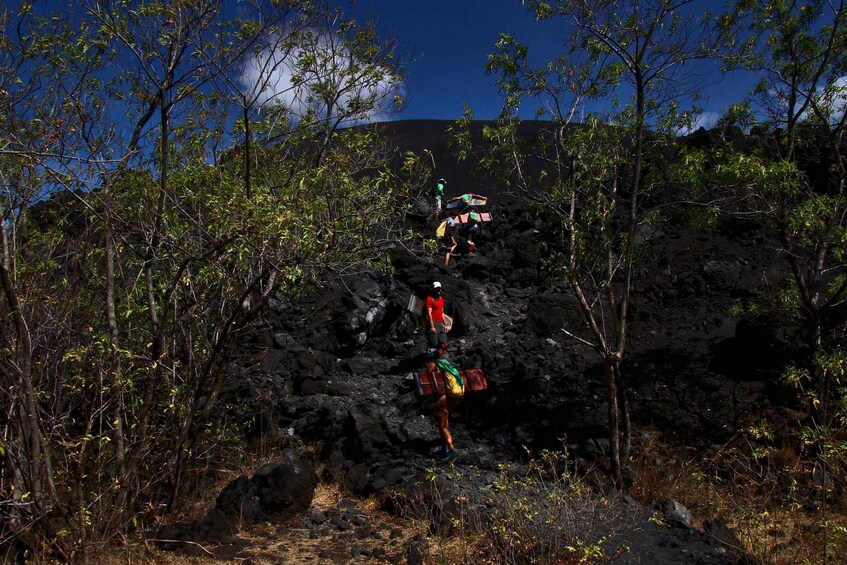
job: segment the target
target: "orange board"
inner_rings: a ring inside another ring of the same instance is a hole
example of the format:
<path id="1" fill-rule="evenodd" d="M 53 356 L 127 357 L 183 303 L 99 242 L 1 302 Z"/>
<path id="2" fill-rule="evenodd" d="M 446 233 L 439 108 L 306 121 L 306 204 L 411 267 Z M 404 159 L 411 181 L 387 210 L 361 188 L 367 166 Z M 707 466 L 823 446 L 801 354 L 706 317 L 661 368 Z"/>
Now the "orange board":
<path id="1" fill-rule="evenodd" d="M 440 372 L 431 372 L 422 371 L 416 375 L 415 380 L 417 391 L 420 396 L 440 396 L 445 394 L 443 379 Z M 488 384 L 486 379 L 481 369 L 470 369 L 466 370 L 459 370 L 465 382 L 465 388 L 466 392 L 470 392 L 487 390 Z"/>
<path id="2" fill-rule="evenodd" d="M 479 221 L 480 223 L 485 222 L 491 221 L 491 213 L 478 213 L 479 217 L 480 217 Z M 461 214 L 456 217 L 457 221 L 462 224 L 467 223 L 469 218 L 469 214 Z"/>

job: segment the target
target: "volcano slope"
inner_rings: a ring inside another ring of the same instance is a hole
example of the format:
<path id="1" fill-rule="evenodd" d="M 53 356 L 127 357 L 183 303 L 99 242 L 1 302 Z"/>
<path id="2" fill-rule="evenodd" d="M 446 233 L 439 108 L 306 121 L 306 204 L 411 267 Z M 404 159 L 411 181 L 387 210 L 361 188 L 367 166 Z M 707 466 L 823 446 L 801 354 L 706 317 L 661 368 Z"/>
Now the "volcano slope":
<path id="1" fill-rule="evenodd" d="M 435 280 L 442 282 L 447 312 L 455 318 L 448 355 L 461 367 L 483 369 L 490 382 L 490 390 L 467 396 L 455 420 L 459 443 L 498 446 L 494 459 L 545 448 L 566 447 L 581 452 L 602 450 L 607 432 L 602 371 L 597 353 L 562 331 L 580 334 L 584 328 L 580 312 L 565 283 L 545 275 L 543 245 L 549 238 L 549 218 L 517 197 L 485 188 L 487 181 L 450 161 L 445 121 L 411 121 L 381 125 L 400 151 L 430 147 L 448 182 L 447 198 L 466 192 L 489 194 L 493 221 L 484 225 L 475 254 L 460 254 L 444 269 L 441 253 L 398 245 L 387 251 L 394 272 L 390 275 L 361 274 L 306 293 L 298 303 L 272 303 L 264 326 L 244 342 L 241 358 L 243 365 L 261 359 L 243 380 L 232 381 L 236 398 L 273 399 L 246 403 L 255 433 L 291 432 L 305 439 L 320 441 L 329 455 L 353 453 L 362 458 L 426 454 L 434 435 L 429 399 L 416 398 L 411 375 L 421 368 L 425 339 L 420 319 L 405 309 L 411 294 L 424 298 Z M 696 230 L 674 222 L 641 234 L 643 253 L 635 272 L 625 375 L 631 399 L 634 424 L 644 430 L 657 429 L 693 444 L 721 443 L 767 406 L 783 400 L 773 383 L 790 350 L 774 322 L 732 316 L 733 305 L 778 287 L 786 273 L 773 238 L 755 222 L 728 218 L 713 226 Z M 423 197 L 409 217 L 409 227 L 422 238 L 435 238 Z M 384 432 L 378 437 L 354 441 L 358 428 Z"/>
<path id="2" fill-rule="evenodd" d="M 364 273 L 307 293 L 297 303 L 272 303 L 264 325 L 245 339 L 239 358 L 245 376 L 232 381 L 222 397 L 232 413 L 248 426 L 250 438 L 281 449 L 306 445 L 317 448 L 323 480 L 339 484 L 351 494 L 366 495 L 403 489 L 434 468 L 439 442 L 433 415 L 433 400 L 416 396 L 413 374 L 422 368 L 426 337 L 419 317 L 406 310 L 410 295 L 425 296 L 434 280 L 442 282 L 447 312 L 455 318 L 447 353 L 460 368 L 481 368 L 489 379 L 489 390 L 467 394 L 450 423 L 460 455 L 454 468 L 481 470 L 490 480 L 503 462 L 522 462 L 545 449 L 565 449 L 583 470 L 608 468 L 605 391 L 598 354 L 561 330 L 580 333 L 583 323 L 577 305 L 564 284 L 544 276 L 542 243 L 547 235 L 543 213 L 516 199 L 494 197 L 490 200 L 493 220 L 484 225 L 475 254 L 458 254 L 445 269 L 442 254 L 398 245 L 388 251 L 393 274 Z M 707 230 L 693 231 L 681 225 L 666 225 L 648 234 L 636 275 L 631 312 L 631 337 L 625 371 L 635 435 L 643 438 L 656 431 L 685 445 L 706 449 L 722 443 L 782 398 L 771 383 L 786 360 L 785 348 L 775 326 L 730 315 L 735 302 L 757 295 L 783 276 L 770 236 L 754 223 L 728 220 Z M 649 520 L 649 512 L 618 541 L 630 548 L 617 562 L 731 562 L 736 559 L 689 528 L 661 529 Z M 410 218 L 412 228 L 426 236 L 434 232 L 423 200 Z"/>

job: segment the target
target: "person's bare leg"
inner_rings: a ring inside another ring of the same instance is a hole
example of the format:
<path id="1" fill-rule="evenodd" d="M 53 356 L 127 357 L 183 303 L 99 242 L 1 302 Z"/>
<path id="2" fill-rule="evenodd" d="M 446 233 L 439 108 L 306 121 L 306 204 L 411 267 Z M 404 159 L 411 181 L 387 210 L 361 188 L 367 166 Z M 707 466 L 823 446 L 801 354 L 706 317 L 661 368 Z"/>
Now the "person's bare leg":
<path id="1" fill-rule="evenodd" d="M 447 252 L 446 251 L 444 264 L 445 268 L 448 265 L 450 257 L 453 252 L 457 246 L 455 239 L 453 239 L 453 244 Z"/>
<path id="2" fill-rule="evenodd" d="M 449 451 L 453 451 L 454 449 L 452 434 L 449 429 L 449 416 L 448 399 L 446 395 L 442 395 L 436 402 L 436 418 L 442 440 Z"/>

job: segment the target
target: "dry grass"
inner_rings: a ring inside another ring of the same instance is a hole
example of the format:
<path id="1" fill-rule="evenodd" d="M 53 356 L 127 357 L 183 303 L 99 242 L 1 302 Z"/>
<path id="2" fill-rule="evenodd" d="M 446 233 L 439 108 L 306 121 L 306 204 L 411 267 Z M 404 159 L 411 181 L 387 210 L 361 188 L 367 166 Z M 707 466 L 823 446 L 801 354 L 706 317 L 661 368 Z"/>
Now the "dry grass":
<path id="1" fill-rule="evenodd" d="M 772 450 L 764 460 L 727 445 L 704 453 L 674 446 L 657 434 L 636 447 L 634 497 L 645 506 L 670 498 L 676 499 L 690 510 L 699 528 L 711 520 L 721 521 L 734 531 L 746 552 L 761 562 L 779 565 L 841 563 L 847 551 L 847 516 L 840 500 L 823 511 L 804 507 L 801 500 L 813 490 L 799 455 L 786 448 Z M 317 530 L 303 527 L 298 518 L 285 523 L 273 519 L 256 525 L 241 525 L 236 546 L 191 547 L 200 555 L 192 556 L 159 550 L 152 542 L 131 541 L 118 548 L 89 553 L 87 562 L 108 565 L 137 564 L 212 565 L 224 560 L 231 563 L 248 562 L 254 565 L 286 564 L 385 563 L 388 558 L 400 556 L 403 563 L 412 547 L 424 564 L 458 563 L 491 564 L 504 562 L 504 555 L 498 553 L 491 526 L 480 529 L 478 517 L 462 514 L 442 536 L 432 534 L 433 516 L 412 512 L 402 517 L 383 511 L 384 501 L 381 497 L 353 498 L 336 484 L 319 484 L 312 505 L 328 516 L 339 516 L 350 503 L 365 513 L 369 533 L 364 537 L 357 531 L 328 527 Z M 213 505 L 217 493 L 239 473 L 220 473 L 214 487 L 187 507 L 181 519 L 199 520 Z M 509 481 L 509 490 L 517 497 L 524 489 L 526 496 L 512 500 L 511 505 L 527 504 L 534 499 L 534 483 Z M 535 539 L 527 521 L 508 522 L 508 526 L 528 540 Z M 254 469 L 272 458 L 251 461 L 245 468 Z M 562 491 L 573 494 L 571 485 Z"/>
<path id="2" fill-rule="evenodd" d="M 272 518 L 265 522 L 252 525 L 242 525 L 237 535 L 238 543 L 236 547 L 204 546 L 192 544 L 188 548 L 204 555 L 193 556 L 157 549 L 154 544 L 137 541 L 119 549 L 113 548 L 92 554 L 86 561 L 106 565 L 146 565 L 161 564 L 184 565 L 218 565 L 223 561 L 233 563 L 248 562 L 254 565 L 303 565 L 310 564 L 325 565 L 341 563 L 384 564 L 387 556 L 405 554 L 415 535 L 426 537 L 426 523 L 400 519 L 381 510 L 382 500 L 378 498 L 350 498 L 336 484 L 319 484 L 316 491 L 312 506 L 328 515 L 337 514 L 343 500 L 353 504 L 367 515 L 367 523 L 373 533 L 363 540 L 349 531 L 328 530 L 315 538 L 310 530 L 301 526 L 298 519 L 283 522 Z M 437 563 L 440 549 L 431 545 L 424 556 L 429 563 Z M 369 552 L 378 547 L 383 549 L 385 556 L 375 557 L 356 553 L 364 549 Z M 469 563 L 480 562 L 470 559 Z"/>
<path id="3" fill-rule="evenodd" d="M 410 485 L 397 495 L 396 504 L 404 513 L 430 524 L 432 549 L 429 554 L 439 563 L 557 564 L 602 562 L 613 549 L 610 540 L 633 523 L 627 507 L 599 496 L 573 472 L 565 453 L 545 452 L 528 464 L 515 467 L 504 463 L 496 473 L 483 472 L 473 467 L 434 469 L 416 485 Z"/>
<path id="4" fill-rule="evenodd" d="M 663 441 L 660 435 L 656 434 L 639 446 L 635 460 L 635 481 L 632 494 L 641 504 L 650 505 L 668 498 L 676 499 L 691 511 L 695 526 L 702 527 L 710 520 L 717 520 L 728 526 L 736 535 L 747 553 L 761 562 L 783 565 L 802 563 L 809 564 L 842 563 L 847 550 L 847 516 L 843 505 L 831 506 L 825 511 L 814 508 L 810 503 L 820 491 L 809 478 L 810 472 L 796 452 L 786 447 L 772 450 L 762 457 L 755 458 L 740 439 L 735 447 L 728 444 L 716 451 L 705 454 L 673 446 Z"/>

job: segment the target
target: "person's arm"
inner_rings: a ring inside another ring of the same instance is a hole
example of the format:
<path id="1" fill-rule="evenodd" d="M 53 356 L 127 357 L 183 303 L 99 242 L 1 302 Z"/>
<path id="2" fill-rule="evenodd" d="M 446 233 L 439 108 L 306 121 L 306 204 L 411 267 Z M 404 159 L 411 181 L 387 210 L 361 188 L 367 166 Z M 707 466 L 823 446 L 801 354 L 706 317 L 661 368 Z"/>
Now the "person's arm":
<path id="1" fill-rule="evenodd" d="M 435 332 L 436 330 L 434 324 L 434 322 L 432 316 L 432 307 L 427 307 L 427 318 L 429 321 L 430 326 L 430 330 L 431 332 Z"/>

